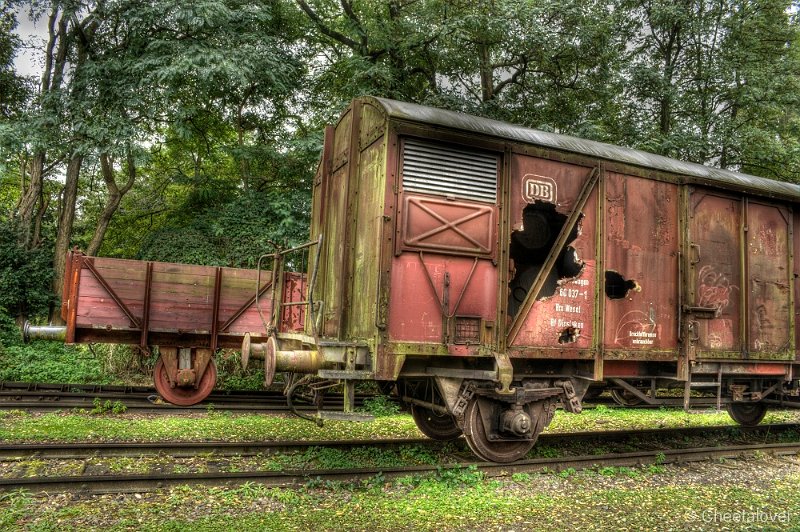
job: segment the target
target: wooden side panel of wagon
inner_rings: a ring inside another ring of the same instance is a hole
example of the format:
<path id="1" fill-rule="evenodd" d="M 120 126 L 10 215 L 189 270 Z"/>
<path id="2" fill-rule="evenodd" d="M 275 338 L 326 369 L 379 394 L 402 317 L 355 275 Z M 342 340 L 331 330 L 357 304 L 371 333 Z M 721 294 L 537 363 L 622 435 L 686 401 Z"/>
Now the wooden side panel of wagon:
<path id="1" fill-rule="evenodd" d="M 246 332 L 258 338 L 266 338 L 266 327 L 271 315 L 271 273 L 262 271 L 257 306 L 256 289 L 259 275 L 256 270 L 91 257 L 72 252 L 68 258 L 70 266 L 65 288 L 64 317 L 67 323 L 67 342 L 102 342 L 150 345 L 197 347 L 239 347 Z M 296 311 L 283 316 L 288 328 L 298 328 L 304 317 Z M 290 292 L 304 290 L 304 279 L 290 277 L 285 280 Z"/>

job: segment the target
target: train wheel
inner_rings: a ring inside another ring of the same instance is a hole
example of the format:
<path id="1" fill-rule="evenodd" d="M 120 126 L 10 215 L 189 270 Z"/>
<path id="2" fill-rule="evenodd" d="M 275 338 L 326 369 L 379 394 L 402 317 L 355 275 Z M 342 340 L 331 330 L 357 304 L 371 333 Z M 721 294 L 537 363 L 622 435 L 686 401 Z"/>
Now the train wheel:
<path id="1" fill-rule="evenodd" d="M 533 446 L 536 440 L 491 441 L 487 433 L 481 415 L 478 398 L 473 397 L 467 407 L 464 415 L 463 432 L 468 445 L 475 455 L 486 461 L 502 463 L 512 462 L 524 457 Z M 492 404 L 493 409 L 500 409 L 500 404 Z"/>
<path id="2" fill-rule="evenodd" d="M 463 433 L 457 425 L 452 415 L 448 414 L 439 414 L 430 409 L 415 404 L 411 404 L 411 410 L 412 416 L 417 426 L 422 433 L 432 439 L 442 441 L 448 441 L 456 439 Z"/>
<path id="3" fill-rule="evenodd" d="M 727 409 L 731 418 L 739 424 L 745 426 L 757 426 L 763 419 L 767 410 L 767 406 L 759 401 L 752 403 L 729 403 Z"/>
<path id="4" fill-rule="evenodd" d="M 163 360 L 159 357 L 154 370 L 154 380 L 155 388 L 164 400 L 170 403 L 180 406 L 190 406 L 198 403 L 204 400 L 211 392 L 216 384 L 217 372 L 214 361 L 210 360 L 197 388 L 193 386 L 183 387 L 175 386 L 171 387 Z"/>
<path id="5" fill-rule="evenodd" d="M 622 406 L 629 407 L 637 406 L 643 402 L 643 400 L 627 390 L 613 389 L 609 391 L 613 400 L 618 404 Z"/>

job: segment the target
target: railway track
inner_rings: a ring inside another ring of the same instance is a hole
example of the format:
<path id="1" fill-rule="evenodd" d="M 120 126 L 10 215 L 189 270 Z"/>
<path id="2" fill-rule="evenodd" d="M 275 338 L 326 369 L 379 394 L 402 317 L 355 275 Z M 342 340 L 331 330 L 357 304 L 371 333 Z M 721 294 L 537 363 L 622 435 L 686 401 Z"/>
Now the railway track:
<path id="1" fill-rule="evenodd" d="M 23 409 L 37 411 L 68 410 L 73 409 L 92 409 L 96 400 L 113 402 L 120 401 L 128 410 L 146 413 L 204 412 L 210 408 L 222 410 L 249 412 L 257 411 L 274 412 L 289 411 L 285 396 L 279 391 L 221 391 L 212 393 L 205 401 L 193 406 L 177 406 L 164 401 L 154 388 L 138 386 L 87 385 L 11 382 L 0 382 L 0 409 Z M 332 409 L 341 408 L 342 400 L 341 396 L 325 396 L 325 407 Z M 365 394 L 356 394 L 356 405 L 361 406 L 364 400 L 372 396 Z M 312 405 L 303 405 L 300 400 L 299 409 L 313 409 Z"/>
<path id="2" fill-rule="evenodd" d="M 210 394 L 206 400 L 191 406 L 178 406 L 164 401 L 153 387 L 137 386 L 61 384 L 14 382 L 0 382 L 0 410 L 17 409 L 33 411 L 45 411 L 83 409 L 91 410 L 96 400 L 113 402 L 120 401 L 128 411 L 144 413 L 156 413 L 203 412 L 210 409 L 243 412 L 290 412 L 283 392 L 273 390 L 253 391 L 217 391 Z M 622 406 L 609 397 L 602 396 L 586 400 L 584 409 L 591 409 L 599 405 L 638 409 L 682 408 L 682 397 L 659 397 L 665 404 L 641 404 Z M 342 408 L 342 397 L 334 394 L 324 396 L 324 408 L 333 410 Z M 716 408 L 716 400 L 712 398 L 692 398 L 692 409 Z M 800 408 L 800 402 L 775 402 L 775 406 L 785 408 Z M 356 406 L 362 406 L 364 400 L 374 396 L 367 394 L 356 394 Z M 300 410 L 311 410 L 316 408 L 299 400 L 294 402 Z"/>
<path id="3" fill-rule="evenodd" d="M 79 459 L 93 457 L 122 457 L 133 456 L 142 457 L 164 455 L 175 457 L 188 457 L 202 455 L 229 456 L 250 456 L 302 451 L 314 447 L 334 448 L 344 450 L 367 446 L 387 449 L 413 445 L 423 446 L 440 450 L 446 443 L 426 438 L 406 439 L 299 441 L 267 441 L 245 442 L 221 441 L 109 442 L 85 442 L 0 444 L 0 460 L 15 460 L 35 457 L 42 460 L 59 459 Z M 598 441 L 615 442 L 637 439 L 673 440 L 681 438 L 788 433 L 792 431 L 800 434 L 800 424 L 785 423 L 762 425 L 752 427 L 730 426 L 688 427 L 679 428 L 547 433 L 540 435 L 536 445 L 556 446 L 577 440 L 589 443 Z"/>
<path id="4" fill-rule="evenodd" d="M 170 488 L 188 484 L 208 486 L 233 486 L 251 482 L 271 487 L 289 487 L 306 485 L 309 481 L 324 482 L 357 482 L 378 478 L 382 481 L 412 475 L 431 475 L 443 471 L 442 466 L 407 466 L 351 469 L 324 469 L 234 472 L 192 473 L 169 473 L 118 475 L 83 475 L 52 477 L 37 477 L 0 480 L 0 490 L 14 490 L 23 489 L 35 492 L 66 492 L 79 491 L 83 493 L 128 493 Z M 533 473 L 548 470 L 560 471 L 571 468 L 577 470 L 595 467 L 621 466 L 635 466 L 651 464 L 666 464 L 738 457 L 768 453 L 778 456 L 794 455 L 800 452 L 800 442 L 787 443 L 734 445 L 718 447 L 707 447 L 683 449 L 649 450 L 635 452 L 524 460 L 509 464 L 501 464 L 466 462 L 455 464 L 450 469 L 473 467 L 488 476 L 505 476 L 515 473 Z"/>
<path id="5" fill-rule="evenodd" d="M 24 489 L 35 492 L 127 493 L 174 487 L 179 485 L 230 486 L 253 482 L 269 486 L 282 487 L 303 485 L 312 480 L 324 482 L 331 481 L 358 482 L 375 478 L 390 479 L 410 475 L 427 475 L 441 472 L 443 465 L 399 467 L 369 467 L 354 469 L 296 469 L 292 470 L 188 473 L 104 474 L 14 478 L 0 479 L 0 491 Z M 426 439 L 389 440 L 281 442 L 190 442 L 29 444 L 0 446 L 0 460 L 6 461 L 33 458 L 40 460 L 58 460 L 129 456 L 145 457 L 166 455 L 174 458 L 207 454 L 213 458 L 300 451 L 313 447 L 347 449 L 367 446 L 384 448 L 418 445 L 440 448 L 445 444 Z M 472 461 L 463 461 L 444 467 L 453 469 L 473 467 L 489 476 L 500 476 L 515 473 L 614 466 L 630 466 L 697 461 L 757 454 L 792 455 L 800 452 L 800 442 L 776 443 L 749 443 L 707 447 L 642 449 L 631 452 L 538 458 L 506 464 L 476 463 Z M 764 434 L 776 434 L 800 429 L 798 424 L 776 424 L 746 429 L 737 427 L 701 427 L 670 429 L 543 434 L 538 444 L 556 446 L 567 442 L 604 442 L 651 438 L 660 442 L 696 436 L 713 437 Z M 464 447 L 464 456 L 470 455 L 463 442 L 455 444 Z"/>

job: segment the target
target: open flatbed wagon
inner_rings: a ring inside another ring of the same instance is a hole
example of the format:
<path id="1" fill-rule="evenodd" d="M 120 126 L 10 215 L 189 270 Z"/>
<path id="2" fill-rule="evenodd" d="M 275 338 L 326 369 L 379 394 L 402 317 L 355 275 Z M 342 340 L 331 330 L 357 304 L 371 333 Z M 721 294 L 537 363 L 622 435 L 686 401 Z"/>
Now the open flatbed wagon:
<path id="1" fill-rule="evenodd" d="M 164 399 L 174 404 L 186 406 L 198 403 L 208 396 L 216 383 L 215 351 L 224 348 L 240 349 L 246 334 L 257 340 L 267 341 L 270 321 L 279 318 L 282 330 L 301 330 L 305 309 L 300 306 L 284 308 L 280 318 L 273 317 L 274 297 L 272 272 L 268 271 L 94 257 L 87 256 L 77 251 L 70 251 L 67 258 L 61 312 L 67 327 L 55 328 L 54 333 L 68 343 L 87 343 L 94 342 L 135 345 L 147 352 L 156 345 L 159 355 L 154 371 L 155 386 Z M 280 292 L 289 298 L 305 291 L 304 276 L 288 274 L 282 279 L 286 287 Z M 27 335 L 43 336 L 50 329 L 27 326 Z"/>

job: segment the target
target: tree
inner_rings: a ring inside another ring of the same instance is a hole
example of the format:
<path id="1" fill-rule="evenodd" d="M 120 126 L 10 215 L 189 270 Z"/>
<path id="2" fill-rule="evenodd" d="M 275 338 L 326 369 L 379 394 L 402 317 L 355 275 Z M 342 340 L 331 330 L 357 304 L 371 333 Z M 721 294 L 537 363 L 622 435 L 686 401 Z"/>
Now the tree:
<path id="1" fill-rule="evenodd" d="M 787 111 L 791 113 L 798 105 L 797 24 L 789 16 L 793 2 L 782 0 L 683 0 L 678 3 L 655 0 L 645 2 L 635 1 L 629 7 L 639 25 L 632 60 L 626 74 L 631 81 L 625 94 L 624 117 L 628 132 L 622 142 L 662 154 L 706 164 L 748 171 L 781 179 L 790 178 L 791 174 L 767 162 L 780 143 L 770 141 Z"/>
<path id="2" fill-rule="evenodd" d="M 217 183 L 232 191 L 239 185 L 246 189 L 263 179 L 261 160 L 269 159 L 271 151 L 261 146 L 261 141 L 281 137 L 286 118 L 293 115 L 291 93 L 302 67 L 284 34 L 287 29 L 279 3 L 256 4 L 235 0 L 208 0 L 187 5 L 175 0 L 163 0 L 144 4 L 130 0 L 64 2 L 56 0 L 33 6 L 33 17 L 46 17 L 49 36 L 41 85 L 25 114 L 14 121 L 14 137 L 25 139 L 16 147 L 25 166 L 22 175 L 23 190 L 14 217 L 21 230 L 20 242 L 26 250 L 41 246 L 41 220 L 57 205 L 57 234 L 54 250 L 54 293 L 58 293 L 62 284 L 65 252 L 74 240 L 76 205 L 84 203 L 87 194 L 103 204 L 81 211 L 96 216 L 93 229 L 89 230 L 85 219 L 77 223 L 89 235 L 87 252 L 99 252 L 113 217 L 142 172 L 137 165 L 146 164 L 151 152 L 171 138 L 181 138 L 182 146 L 192 146 L 193 170 L 191 174 L 193 193 L 205 190 L 203 183 Z M 79 189 L 81 183 L 93 184 L 97 179 L 105 186 L 105 197 Z M 218 175 L 221 160 L 235 159 L 234 173 Z M 46 192 L 53 185 L 61 185 L 57 177 L 64 177 L 55 203 Z M 93 176 L 81 176 L 86 168 L 97 173 Z"/>
<path id="3" fill-rule="evenodd" d="M 351 99 L 364 93 L 409 101 L 422 101 L 437 94 L 439 81 L 437 67 L 439 58 L 434 49 L 436 42 L 451 29 L 446 18 L 447 2 L 438 0 L 341 0 L 337 3 L 327 0 L 294 0 L 298 7 L 307 18 L 310 46 L 317 51 L 314 62 L 322 62 L 322 67 L 311 94 L 319 94 L 327 107 L 322 113 L 330 113 L 332 109 L 340 109 Z"/>

